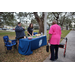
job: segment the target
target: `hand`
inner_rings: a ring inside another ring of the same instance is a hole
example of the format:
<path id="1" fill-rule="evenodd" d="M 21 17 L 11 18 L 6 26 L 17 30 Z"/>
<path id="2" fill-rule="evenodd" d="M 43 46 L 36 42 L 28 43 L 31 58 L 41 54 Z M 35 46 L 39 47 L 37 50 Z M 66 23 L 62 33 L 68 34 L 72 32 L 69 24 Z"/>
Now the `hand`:
<path id="1" fill-rule="evenodd" d="M 25 29 L 24 26 L 23 29 Z"/>
<path id="2" fill-rule="evenodd" d="M 31 33 L 30 36 L 32 36 Z"/>
<path id="3" fill-rule="evenodd" d="M 26 36 L 23 37 L 26 38 Z"/>
<path id="4" fill-rule="evenodd" d="M 47 45 L 49 43 L 50 43 L 48 39 Z"/>
<path id="5" fill-rule="evenodd" d="M 33 37 L 33 34 L 32 35 Z"/>

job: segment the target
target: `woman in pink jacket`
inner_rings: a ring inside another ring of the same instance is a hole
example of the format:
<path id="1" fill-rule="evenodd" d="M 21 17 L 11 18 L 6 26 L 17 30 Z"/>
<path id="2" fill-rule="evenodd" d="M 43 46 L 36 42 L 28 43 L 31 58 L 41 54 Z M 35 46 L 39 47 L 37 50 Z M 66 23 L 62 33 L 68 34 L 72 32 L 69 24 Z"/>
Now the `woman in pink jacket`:
<path id="1" fill-rule="evenodd" d="M 49 34 L 49 40 L 48 41 L 50 44 L 51 57 L 50 60 L 54 61 L 54 60 L 58 59 L 58 50 L 61 37 L 61 28 L 58 24 L 57 26 L 57 21 L 56 20 L 52 22 L 52 26 L 50 27 Z"/>

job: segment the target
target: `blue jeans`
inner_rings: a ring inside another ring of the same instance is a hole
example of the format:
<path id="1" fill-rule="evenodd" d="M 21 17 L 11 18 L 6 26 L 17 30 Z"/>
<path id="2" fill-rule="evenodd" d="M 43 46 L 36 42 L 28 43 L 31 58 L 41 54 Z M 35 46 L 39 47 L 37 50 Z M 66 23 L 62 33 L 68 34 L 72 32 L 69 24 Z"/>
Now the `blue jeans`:
<path id="1" fill-rule="evenodd" d="M 51 55 L 50 61 L 51 60 L 59 59 L 58 58 L 58 51 L 59 45 L 51 45 L 50 47 Z"/>

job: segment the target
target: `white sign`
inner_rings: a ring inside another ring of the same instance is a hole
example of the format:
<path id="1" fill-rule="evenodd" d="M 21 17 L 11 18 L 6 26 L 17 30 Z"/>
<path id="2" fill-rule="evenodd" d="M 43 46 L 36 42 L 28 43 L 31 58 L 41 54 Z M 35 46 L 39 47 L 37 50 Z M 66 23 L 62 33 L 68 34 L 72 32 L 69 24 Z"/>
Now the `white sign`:
<path id="1" fill-rule="evenodd" d="M 39 46 L 43 45 L 42 44 L 42 38 L 39 42 Z"/>

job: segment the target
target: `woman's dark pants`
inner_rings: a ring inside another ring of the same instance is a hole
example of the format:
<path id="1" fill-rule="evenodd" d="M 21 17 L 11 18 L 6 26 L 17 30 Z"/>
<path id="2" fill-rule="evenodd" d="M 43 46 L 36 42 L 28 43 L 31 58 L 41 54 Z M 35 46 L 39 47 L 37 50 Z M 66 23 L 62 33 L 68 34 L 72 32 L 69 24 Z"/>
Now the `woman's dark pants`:
<path id="1" fill-rule="evenodd" d="M 50 60 L 55 61 L 53 60 L 58 59 L 58 51 L 59 45 L 51 45 L 50 48 L 51 53 L 51 57 Z"/>

